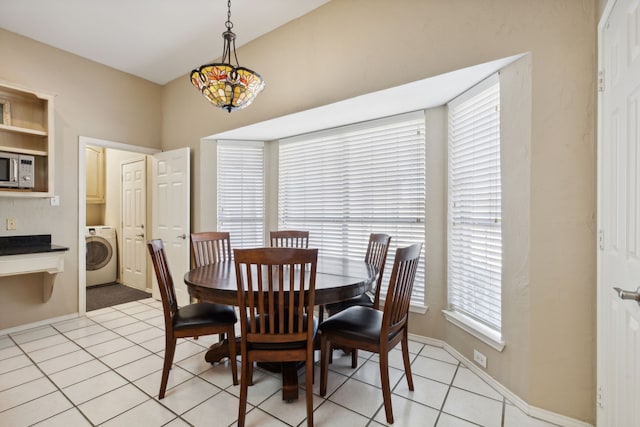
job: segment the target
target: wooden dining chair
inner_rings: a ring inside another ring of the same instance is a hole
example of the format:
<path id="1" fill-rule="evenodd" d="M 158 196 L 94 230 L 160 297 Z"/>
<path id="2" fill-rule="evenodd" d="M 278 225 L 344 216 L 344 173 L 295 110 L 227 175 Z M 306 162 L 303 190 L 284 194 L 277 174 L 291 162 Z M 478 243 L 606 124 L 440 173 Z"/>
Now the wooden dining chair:
<path id="1" fill-rule="evenodd" d="M 198 267 L 209 264 L 231 260 L 231 256 L 230 233 L 226 232 L 200 232 L 196 233 L 191 233 L 190 237 L 191 245 L 192 263 L 193 267 Z M 221 343 L 225 338 L 225 334 L 220 334 L 219 339 Z M 199 302 L 199 299 L 194 299 L 195 302 Z M 194 339 L 198 339 L 197 335 Z"/>
<path id="2" fill-rule="evenodd" d="M 380 304 L 380 296 L 384 270 L 391 238 L 389 235 L 372 233 L 369 237 L 368 247 L 365 256 L 365 262 L 371 265 L 377 270 L 378 274 L 372 299 L 368 292 L 359 296 L 343 301 L 326 305 L 326 307 L 320 309 L 320 321 L 323 321 L 322 311 L 326 311 L 330 317 L 331 316 L 352 306 L 359 306 L 372 307 L 379 310 Z M 358 353 L 357 349 L 351 349 L 352 364 L 352 368 L 357 368 Z M 332 352 L 330 355 L 330 363 L 332 360 Z M 350 351 L 345 348 L 344 351 Z"/>
<path id="3" fill-rule="evenodd" d="M 162 240 L 154 239 L 146 243 L 153 263 L 162 301 L 165 324 L 165 351 L 163 369 L 158 399 L 164 399 L 170 369 L 172 365 L 175 352 L 177 338 L 183 338 L 225 333 L 229 338 L 229 355 L 232 372 L 233 384 L 238 385 L 237 373 L 235 335 L 234 328 L 237 319 L 234 309 L 230 306 L 201 302 L 178 307 L 173 280 L 168 263 Z"/>
<path id="4" fill-rule="evenodd" d="M 227 232 L 200 232 L 196 233 L 190 233 L 193 265 L 196 267 L 223 261 L 231 260 L 231 255 L 230 234 Z"/>
<path id="5" fill-rule="evenodd" d="M 352 306 L 330 317 L 319 325 L 321 347 L 321 373 L 320 396 L 326 396 L 329 353 L 333 344 L 340 345 L 349 348 L 358 348 L 379 354 L 379 364 L 384 404 L 387 422 L 393 424 L 393 417 L 388 364 L 390 351 L 401 341 L 405 373 L 410 391 L 414 389 L 408 351 L 408 314 L 413 286 L 422 247 L 422 242 L 406 247 L 397 249 L 383 311 L 370 307 Z"/>
<path id="6" fill-rule="evenodd" d="M 241 328 L 241 384 L 238 427 L 244 426 L 247 402 L 248 386 L 252 381 L 253 363 L 258 361 L 265 362 L 295 362 L 302 361 L 306 363 L 306 388 L 307 426 L 313 426 L 313 343 L 318 321 L 305 313 L 313 313 L 314 304 L 317 258 L 318 250 L 301 248 L 257 248 L 255 249 L 235 249 L 234 254 Z"/>
<path id="7" fill-rule="evenodd" d="M 279 231 L 270 231 L 270 247 L 307 248 L 308 248 L 309 238 L 309 231 L 287 230 L 283 230 Z"/>

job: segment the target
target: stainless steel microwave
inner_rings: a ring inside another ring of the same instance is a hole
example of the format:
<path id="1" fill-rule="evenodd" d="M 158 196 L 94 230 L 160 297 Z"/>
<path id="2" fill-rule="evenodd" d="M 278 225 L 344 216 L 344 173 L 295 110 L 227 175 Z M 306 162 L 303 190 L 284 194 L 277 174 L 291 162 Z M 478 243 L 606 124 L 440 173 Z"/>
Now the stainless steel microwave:
<path id="1" fill-rule="evenodd" d="M 14 153 L 0 152 L 0 187 L 7 188 L 34 188 L 34 171 L 35 161 L 34 156 Z"/>

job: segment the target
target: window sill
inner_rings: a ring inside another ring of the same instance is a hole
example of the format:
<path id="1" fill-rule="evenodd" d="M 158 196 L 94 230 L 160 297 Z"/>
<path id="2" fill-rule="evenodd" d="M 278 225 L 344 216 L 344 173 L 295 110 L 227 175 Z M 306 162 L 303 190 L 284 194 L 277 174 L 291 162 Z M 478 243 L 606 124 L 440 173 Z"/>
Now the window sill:
<path id="1" fill-rule="evenodd" d="M 462 314 L 448 310 L 443 310 L 442 312 L 447 320 L 451 323 L 462 329 L 485 343 L 500 352 L 504 349 L 505 345 L 501 338 L 500 334 L 484 325 Z"/>
<path id="2" fill-rule="evenodd" d="M 426 314 L 428 310 L 428 306 L 424 305 L 410 305 L 409 312 L 413 313 L 422 314 Z"/>

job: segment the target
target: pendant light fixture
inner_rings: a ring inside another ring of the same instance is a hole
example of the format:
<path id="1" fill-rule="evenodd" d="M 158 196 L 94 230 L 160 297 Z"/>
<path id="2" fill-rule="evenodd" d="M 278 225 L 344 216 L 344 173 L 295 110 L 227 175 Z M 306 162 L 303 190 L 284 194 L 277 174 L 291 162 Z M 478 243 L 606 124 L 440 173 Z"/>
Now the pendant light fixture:
<path id="1" fill-rule="evenodd" d="M 236 34 L 232 31 L 233 25 L 231 21 L 231 0 L 228 0 L 228 9 L 227 20 L 225 24 L 227 30 L 223 32 L 224 46 L 221 62 L 203 65 L 191 72 L 191 82 L 213 105 L 225 109 L 229 112 L 246 107 L 252 103 L 257 95 L 263 90 L 265 83 L 261 76 L 257 73 L 244 67 L 240 67 L 238 62 L 235 45 Z M 231 58 L 232 50 L 236 65 L 231 65 Z"/>

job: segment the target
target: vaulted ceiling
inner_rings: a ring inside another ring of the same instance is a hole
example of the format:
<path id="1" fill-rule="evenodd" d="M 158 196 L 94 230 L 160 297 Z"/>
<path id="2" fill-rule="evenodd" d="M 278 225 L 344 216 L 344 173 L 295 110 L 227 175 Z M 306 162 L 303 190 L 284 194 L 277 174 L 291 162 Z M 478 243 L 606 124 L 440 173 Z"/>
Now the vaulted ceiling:
<path id="1" fill-rule="evenodd" d="M 0 27 L 10 31 L 162 85 L 189 72 L 194 68 L 220 57 L 222 53 L 222 36 L 227 18 L 227 2 L 219 0 L 1 0 L 0 5 Z M 236 43 L 238 47 L 299 17 L 328 2 L 330 0 L 233 0 L 231 6 L 231 17 L 237 37 Z"/>

